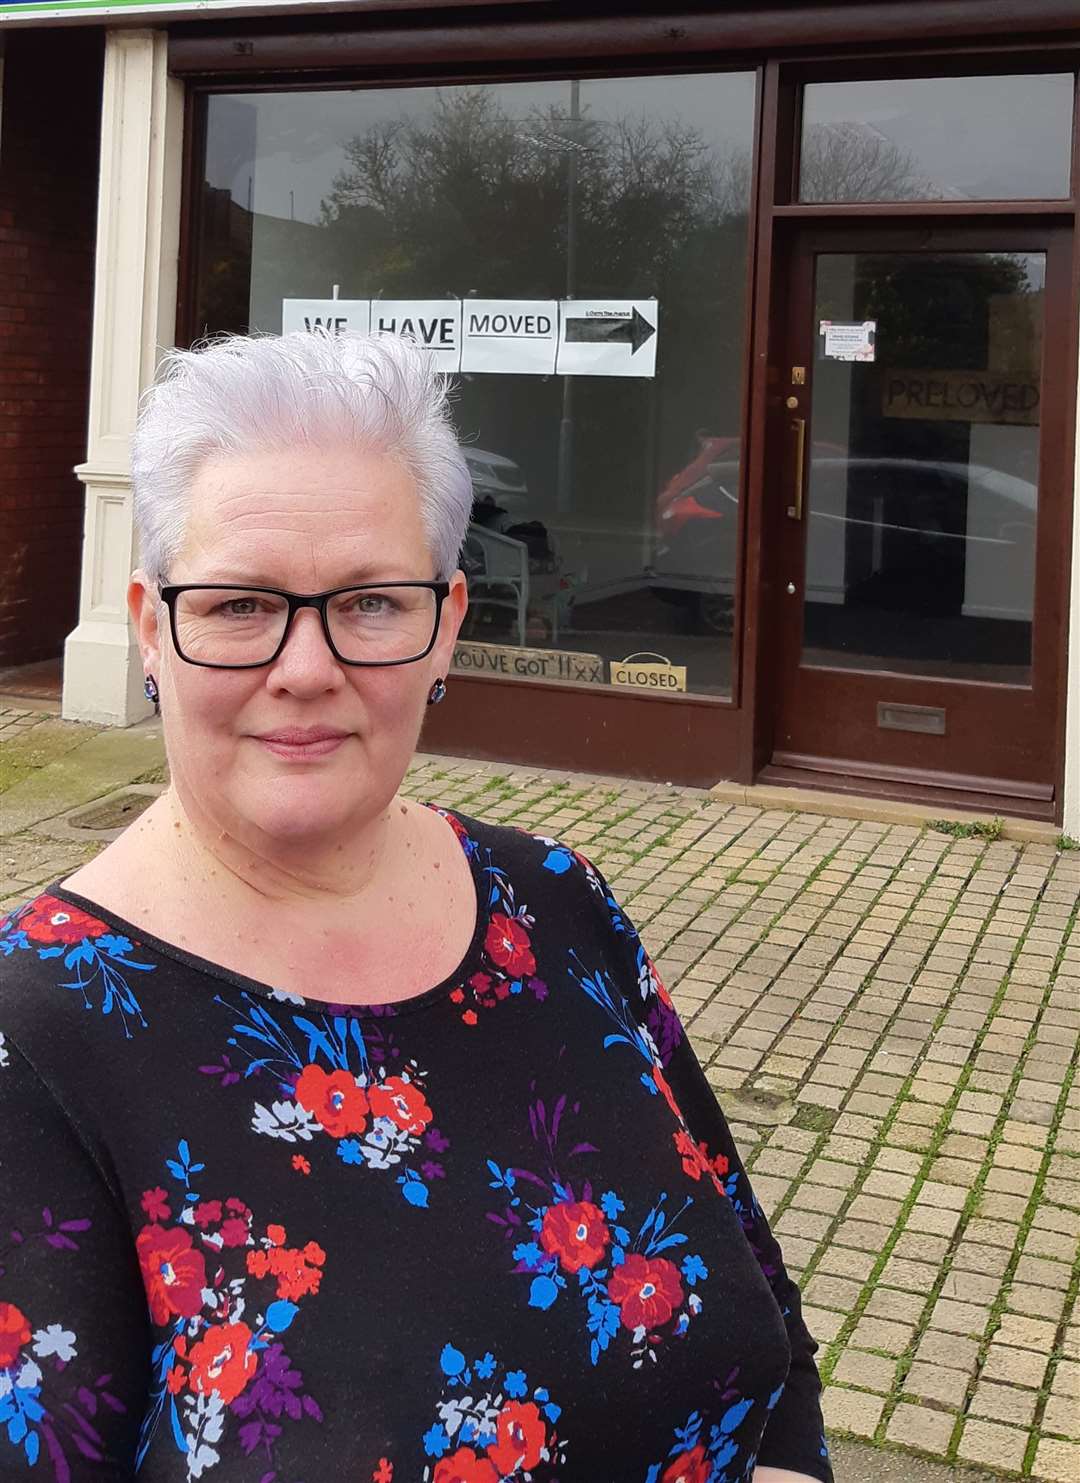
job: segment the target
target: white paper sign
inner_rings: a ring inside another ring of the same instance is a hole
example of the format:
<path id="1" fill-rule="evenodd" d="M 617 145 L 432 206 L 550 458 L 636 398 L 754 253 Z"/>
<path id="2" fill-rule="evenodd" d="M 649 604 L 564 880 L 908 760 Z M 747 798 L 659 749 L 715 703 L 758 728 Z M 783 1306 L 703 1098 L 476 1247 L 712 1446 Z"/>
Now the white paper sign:
<path id="1" fill-rule="evenodd" d="M 296 331 L 311 331 L 323 327 L 335 333 L 368 334 L 370 327 L 371 300 L 325 299 L 284 299 L 282 305 L 282 333 L 287 334 Z"/>
<path id="2" fill-rule="evenodd" d="M 462 372 L 484 372 L 550 375 L 554 373 L 558 340 L 559 310 L 558 300 L 465 299 L 463 303 L 463 333 L 461 367 Z"/>
<path id="3" fill-rule="evenodd" d="M 462 308 L 461 300 L 435 300 L 401 301 L 373 300 L 371 304 L 371 332 L 408 335 L 434 356 L 438 370 L 454 373 L 460 369 Z"/>
<path id="4" fill-rule="evenodd" d="M 824 358 L 852 362 L 873 362 L 875 358 L 876 321 L 870 320 L 859 323 L 844 323 L 821 320 L 819 326 L 819 333 L 824 336 Z"/>
<path id="5" fill-rule="evenodd" d="M 579 300 L 560 301 L 559 344 L 555 370 L 560 374 L 651 377 L 655 375 L 658 316 L 658 302 L 654 299 L 632 300 Z"/>

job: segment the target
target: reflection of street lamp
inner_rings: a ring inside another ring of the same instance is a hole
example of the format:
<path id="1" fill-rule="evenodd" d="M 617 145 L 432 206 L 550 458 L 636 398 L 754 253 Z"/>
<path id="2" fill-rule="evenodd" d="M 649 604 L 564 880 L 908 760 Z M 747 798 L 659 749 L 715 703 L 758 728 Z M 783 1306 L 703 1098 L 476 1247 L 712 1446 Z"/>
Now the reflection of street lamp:
<path id="1" fill-rule="evenodd" d="M 559 513 L 567 513 L 573 502 L 573 377 L 567 374 L 563 378 L 563 400 L 559 434 L 556 498 L 556 508 Z M 567 235 L 566 258 L 566 298 L 573 298 L 576 292 L 577 233 L 576 209 L 578 156 L 579 143 L 574 139 L 567 160 Z M 570 115 L 573 126 L 580 121 L 580 82 L 575 79 L 571 81 L 571 104 Z"/>
<path id="2" fill-rule="evenodd" d="M 593 148 L 575 137 L 544 130 L 531 132 L 521 131 L 520 136 L 539 148 L 559 150 L 567 156 L 567 220 L 565 298 L 575 297 L 577 278 L 577 203 L 578 163 L 581 156 L 594 153 Z M 559 431 L 556 496 L 556 510 L 563 514 L 571 508 L 573 493 L 573 377 L 563 374 L 562 409 Z M 575 136 L 581 122 L 580 99 L 580 81 L 575 79 L 570 81 L 570 106 L 569 121 Z"/>

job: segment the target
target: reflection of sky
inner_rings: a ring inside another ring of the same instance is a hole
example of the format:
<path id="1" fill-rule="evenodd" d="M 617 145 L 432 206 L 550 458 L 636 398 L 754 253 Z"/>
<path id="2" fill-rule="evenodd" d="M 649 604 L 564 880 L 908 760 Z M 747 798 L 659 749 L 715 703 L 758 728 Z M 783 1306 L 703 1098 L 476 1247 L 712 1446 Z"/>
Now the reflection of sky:
<path id="1" fill-rule="evenodd" d="M 432 115 L 438 93 L 456 91 L 429 87 L 217 96 L 210 99 L 206 175 L 212 187 L 229 188 L 239 204 L 252 208 L 261 214 L 318 222 L 321 203 L 345 161 L 343 143 L 376 124 L 407 117 L 421 123 Z M 591 80 L 580 83 L 581 113 L 602 120 L 636 115 L 694 127 L 722 153 L 751 149 L 755 82 L 753 72 Z M 525 118 L 534 110 L 554 107 L 570 113 L 570 83 L 546 81 L 489 85 L 505 114 Z"/>
<path id="2" fill-rule="evenodd" d="M 1055 198 L 1069 195 L 1069 144 L 1071 129 L 1073 75 L 1061 74 L 861 81 L 810 85 L 805 91 L 804 124 L 869 124 L 899 148 L 913 156 L 918 175 L 935 183 L 941 195 L 952 198 Z"/>

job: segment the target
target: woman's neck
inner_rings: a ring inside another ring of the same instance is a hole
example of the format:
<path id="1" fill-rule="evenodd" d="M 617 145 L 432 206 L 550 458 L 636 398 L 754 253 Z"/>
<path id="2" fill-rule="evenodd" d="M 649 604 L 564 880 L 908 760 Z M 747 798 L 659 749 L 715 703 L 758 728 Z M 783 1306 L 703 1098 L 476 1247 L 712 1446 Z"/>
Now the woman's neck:
<path id="1" fill-rule="evenodd" d="M 368 893 L 376 878 L 384 878 L 401 849 L 415 806 L 396 799 L 367 822 L 351 828 L 347 839 L 321 839 L 305 846 L 291 840 L 280 844 L 235 822 L 215 820 L 171 787 L 148 813 L 147 821 L 158 836 L 168 868 L 189 887 L 206 888 L 219 908 L 223 898 L 239 907 L 271 903 L 286 912 L 291 905 L 353 906 Z"/>

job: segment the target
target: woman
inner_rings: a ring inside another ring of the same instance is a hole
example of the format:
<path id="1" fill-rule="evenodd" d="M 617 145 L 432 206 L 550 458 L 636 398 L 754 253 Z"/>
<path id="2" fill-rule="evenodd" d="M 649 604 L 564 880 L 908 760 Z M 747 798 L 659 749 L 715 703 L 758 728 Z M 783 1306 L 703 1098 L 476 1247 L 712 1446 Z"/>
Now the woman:
<path id="1" fill-rule="evenodd" d="M 468 598 L 455 560 L 469 519 L 472 488 L 449 423 L 443 387 L 422 350 L 396 339 L 234 338 L 168 357 L 165 377 L 145 398 L 132 456 L 142 563 L 129 592 L 150 697 L 160 700 L 172 782 L 163 797 L 98 857 L 12 916 L 0 931 L 4 951 L 1 1203 L 11 1234 L 0 1290 L 0 1475 L 127 1479 L 483 1483 L 529 1479 L 581 1483 L 829 1480 L 812 1348 L 789 1280 L 698 1063 L 635 932 L 592 864 L 559 843 L 416 805 L 397 796 L 428 705 L 438 702 Z"/>

